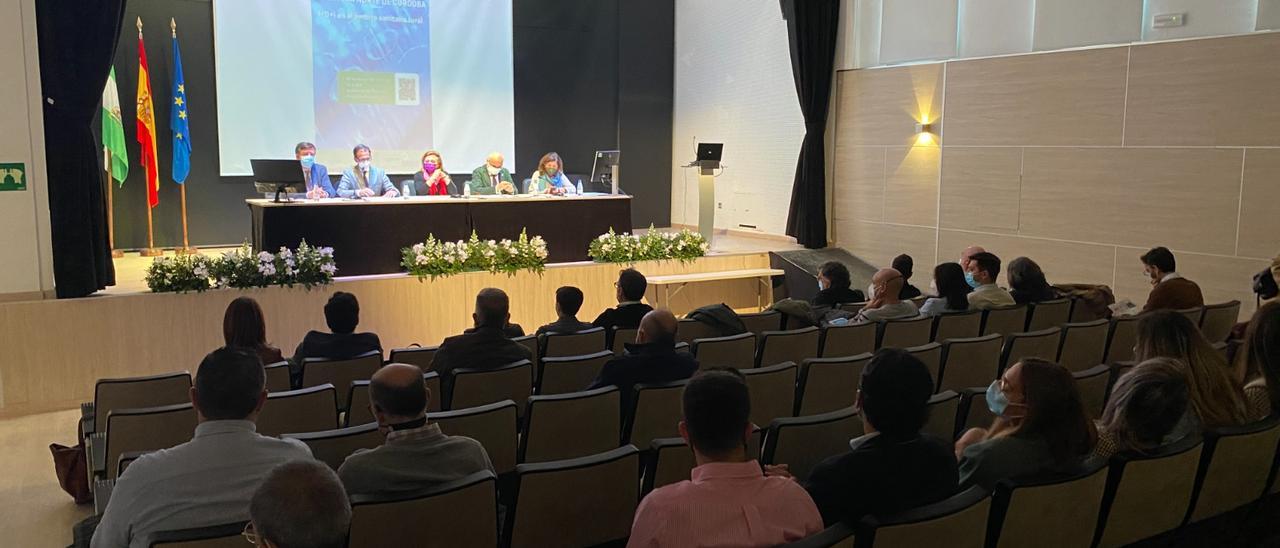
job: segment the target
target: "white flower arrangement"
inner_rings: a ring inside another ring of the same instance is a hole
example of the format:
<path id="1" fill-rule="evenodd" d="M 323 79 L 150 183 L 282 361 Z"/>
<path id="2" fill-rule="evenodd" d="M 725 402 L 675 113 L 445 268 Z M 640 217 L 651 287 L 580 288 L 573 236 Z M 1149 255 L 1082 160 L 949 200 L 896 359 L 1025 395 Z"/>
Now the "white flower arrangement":
<path id="1" fill-rule="evenodd" d="M 277 254 L 264 251 L 254 254 L 249 244 L 215 258 L 198 255 L 182 255 L 172 258 L 157 258 L 147 270 L 147 286 L 154 292 L 173 292 L 202 291 L 214 286 L 236 288 L 301 285 L 309 289 L 316 286 L 332 283 L 334 275 L 337 271 L 332 247 L 315 248 L 303 241 L 295 251 L 282 246 Z"/>
<path id="2" fill-rule="evenodd" d="M 648 260 L 678 260 L 682 262 L 689 262 L 706 255 L 709 248 L 708 242 L 701 235 L 684 229 L 679 232 L 659 232 L 651 225 L 646 233 L 642 235 L 626 233 L 618 234 L 612 228 L 608 232 L 599 236 L 590 244 L 588 254 L 594 261 L 612 263 L 631 263 Z"/>
<path id="3" fill-rule="evenodd" d="M 468 241 L 442 242 L 430 234 L 424 242 L 402 249 L 402 265 L 410 274 L 421 278 L 447 276 L 469 271 L 484 271 L 514 275 L 517 271 L 525 270 L 539 273 L 543 272 L 548 254 L 545 240 L 538 236 L 530 238 L 523 229 L 518 240 L 481 240 L 474 231 Z"/>

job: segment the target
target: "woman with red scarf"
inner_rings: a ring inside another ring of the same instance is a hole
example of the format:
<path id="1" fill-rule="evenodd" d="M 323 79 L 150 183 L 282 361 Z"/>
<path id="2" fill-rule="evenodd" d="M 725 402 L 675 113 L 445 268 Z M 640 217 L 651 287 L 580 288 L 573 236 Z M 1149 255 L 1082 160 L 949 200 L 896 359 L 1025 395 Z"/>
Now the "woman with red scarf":
<path id="1" fill-rule="evenodd" d="M 418 196 L 446 196 L 458 194 L 454 184 L 449 175 L 445 172 L 440 155 L 437 151 L 429 150 L 422 155 L 422 170 L 414 174 L 413 195 Z"/>

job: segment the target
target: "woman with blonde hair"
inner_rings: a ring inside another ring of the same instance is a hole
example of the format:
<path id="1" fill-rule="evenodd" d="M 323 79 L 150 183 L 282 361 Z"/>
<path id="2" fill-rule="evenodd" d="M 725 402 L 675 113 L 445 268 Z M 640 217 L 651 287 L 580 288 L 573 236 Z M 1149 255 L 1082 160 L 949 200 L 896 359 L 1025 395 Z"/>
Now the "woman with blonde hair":
<path id="1" fill-rule="evenodd" d="M 1186 365 L 1171 358 L 1155 358 L 1141 363 L 1121 376 L 1113 388 L 1101 419 L 1097 421 L 1098 441 L 1092 456 L 1106 459 L 1117 453 L 1130 453 L 1145 454 L 1161 446 L 1175 442 L 1198 428 L 1197 420 L 1187 412 L 1191 409 Z"/>
<path id="2" fill-rule="evenodd" d="M 450 177 L 444 168 L 440 153 L 434 150 L 429 150 L 421 156 L 422 170 L 414 174 L 413 195 L 420 196 L 448 196 L 457 194 L 456 188 Z"/>
<path id="3" fill-rule="evenodd" d="M 1241 425 L 1251 421 L 1239 384 L 1234 378 L 1225 357 L 1212 346 L 1189 319 L 1174 310 L 1160 310 L 1146 314 L 1138 323 L 1137 332 L 1136 358 L 1141 362 L 1156 358 L 1172 358 L 1183 362 L 1187 367 L 1191 406 L 1205 428 Z"/>
<path id="4" fill-rule="evenodd" d="M 573 195 L 578 193 L 565 174 L 563 162 L 557 152 L 550 152 L 541 157 L 537 168 L 530 178 L 527 194 Z"/>

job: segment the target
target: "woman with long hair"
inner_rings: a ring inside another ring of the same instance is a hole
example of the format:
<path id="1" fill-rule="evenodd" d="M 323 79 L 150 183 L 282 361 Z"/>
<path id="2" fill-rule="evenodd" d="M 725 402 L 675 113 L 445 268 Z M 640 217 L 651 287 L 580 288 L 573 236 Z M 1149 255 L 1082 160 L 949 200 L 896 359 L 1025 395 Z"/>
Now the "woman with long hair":
<path id="1" fill-rule="evenodd" d="M 281 362 L 284 358 L 280 350 L 266 342 L 266 330 L 264 313 L 257 301 L 249 297 L 238 297 L 229 304 L 224 315 L 223 331 L 225 346 L 248 349 L 257 353 L 265 365 Z"/>
<path id="2" fill-rule="evenodd" d="M 1238 381 L 1233 378 L 1231 370 L 1224 356 L 1212 347 L 1192 322 L 1180 313 L 1170 310 L 1161 310 L 1146 314 L 1138 323 L 1137 331 L 1136 358 L 1141 362 L 1162 357 L 1178 360 L 1187 365 L 1191 406 L 1204 427 L 1210 428 L 1245 424 L 1251 420 Z"/>
<path id="3" fill-rule="evenodd" d="M 1026 257 L 1018 257 L 1009 263 L 1007 270 L 1007 279 L 1011 294 L 1017 304 L 1040 302 L 1059 298 L 1060 294 L 1047 282 L 1044 272 L 1037 263 Z"/>
<path id="4" fill-rule="evenodd" d="M 1069 471 L 1080 463 L 1093 449 L 1096 439 L 1095 427 L 1086 414 L 1075 380 L 1067 369 L 1053 362 L 1035 358 L 1024 358 L 1006 370 L 1002 377 L 990 384 L 985 401 L 996 418 L 990 429 L 975 428 L 968 431 L 955 443 L 962 489 L 976 484 L 990 490 L 1002 479 L 1040 473 Z"/>
<path id="5" fill-rule="evenodd" d="M 1098 442 L 1092 455 L 1104 459 L 1118 453 L 1146 454 L 1159 447 L 1176 441 L 1191 432 L 1178 427 L 1185 422 L 1194 423 L 1194 418 L 1187 422 L 1185 416 L 1190 408 L 1188 382 L 1185 365 L 1171 358 L 1155 358 L 1141 363 L 1121 376 L 1112 389 L 1101 419 L 1097 422 Z"/>
<path id="6" fill-rule="evenodd" d="M 457 194 L 456 188 L 449 175 L 445 170 L 440 153 L 434 150 L 428 150 L 421 157 L 422 169 L 414 174 L 413 195 L 422 196 L 448 196 Z"/>
<path id="7" fill-rule="evenodd" d="M 1246 329 L 1243 345 L 1237 353 L 1237 359 L 1246 383 L 1243 391 L 1254 419 L 1261 419 L 1271 415 L 1280 415 L 1280 301 L 1274 301 L 1264 305 L 1256 311 Z"/>
<path id="8" fill-rule="evenodd" d="M 936 265 L 934 269 L 934 284 L 937 296 L 928 298 L 921 307 L 920 313 L 924 316 L 935 316 L 948 312 L 958 312 L 967 310 L 969 306 L 967 296 L 973 290 L 965 280 L 965 274 L 959 263 L 947 262 Z"/>
<path id="9" fill-rule="evenodd" d="M 527 194 L 573 195 L 577 193 L 576 189 L 570 182 L 564 171 L 564 166 L 560 156 L 555 152 L 550 152 L 541 157 L 537 168 L 530 178 Z"/>

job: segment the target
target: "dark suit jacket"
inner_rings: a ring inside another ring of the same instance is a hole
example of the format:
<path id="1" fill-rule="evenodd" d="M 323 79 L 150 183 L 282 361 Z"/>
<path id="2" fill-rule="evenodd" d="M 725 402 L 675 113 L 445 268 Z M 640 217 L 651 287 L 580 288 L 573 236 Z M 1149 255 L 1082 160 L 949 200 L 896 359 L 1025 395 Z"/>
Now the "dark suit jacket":
<path id="1" fill-rule="evenodd" d="M 903 287 L 899 295 L 899 300 L 909 300 L 918 297 L 922 295 L 921 291 L 913 285 L 906 283 Z"/>
<path id="2" fill-rule="evenodd" d="M 382 351 L 379 337 L 373 333 L 360 333 L 338 334 L 317 331 L 313 331 L 307 333 L 296 349 L 294 354 L 290 361 L 291 384 L 295 387 L 299 387 L 301 382 L 303 360 L 307 358 L 323 358 L 340 360 L 347 359 L 375 350 Z"/>
<path id="3" fill-rule="evenodd" d="M 1153 310 L 1170 309 L 1176 310 L 1204 306 L 1204 300 L 1200 287 L 1194 282 L 1184 278 L 1174 278 L 1160 283 L 1153 287 L 1149 295 L 1148 300 L 1143 309 L 1144 312 Z"/>
<path id="4" fill-rule="evenodd" d="M 594 328 L 592 324 L 579 321 L 576 317 L 570 317 L 568 318 L 561 318 L 554 322 L 542 326 L 537 329 L 536 334 L 540 335 L 546 333 L 574 333 Z"/>
<path id="5" fill-rule="evenodd" d="M 677 352 L 672 344 L 649 343 L 644 345 L 626 344 L 624 354 L 607 362 L 596 379 L 587 389 L 594 389 L 612 385 L 619 387 L 624 412 L 630 409 L 634 385 L 642 383 L 666 383 L 689 378 L 698 370 L 698 363 L 692 354 L 682 351 Z"/>
<path id="6" fill-rule="evenodd" d="M 509 338 L 525 337 L 525 332 L 520 324 L 510 323 L 506 323 L 502 329 L 503 333 Z M 476 333 L 477 328 L 473 327 L 464 330 L 464 334 Z"/>
<path id="7" fill-rule="evenodd" d="M 441 375 L 442 389 L 447 395 L 451 393 L 454 369 L 463 368 L 492 369 L 533 357 L 529 349 L 519 343 L 512 341 L 501 328 L 487 327 L 479 327 L 470 332 L 447 338 L 440 346 L 433 360 L 432 369 Z"/>
<path id="8" fill-rule="evenodd" d="M 615 328 L 626 328 L 633 329 L 638 328 L 643 316 L 654 309 L 650 305 L 643 303 L 634 303 L 607 309 L 600 314 L 591 324 L 595 327 L 602 327 L 609 331 Z"/>
<path id="9" fill-rule="evenodd" d="M 815 306 L 826 306 L 831 307 L 837 304 L 855 303 L 867 301 L 865 295 L 859 290 L 848 288 L 837 288 L 829 287 L 829 288 L 821 290 L 813 300 L 811 304 Z"/>
<path id="10" fill-rule="evenodd" d="M 861 441 L 851 452 L 830 457 L 815 466 L 804 485 L 828 525 L 846 519 L 855 519 L 870 514 L 880 515 L 898 512 L 944 499 L 958 491 L 959 478 L 955 456 L 951 445 L 931 436 L 921 436 L 906 440 L 894 440 L 878 435 Z"/>

